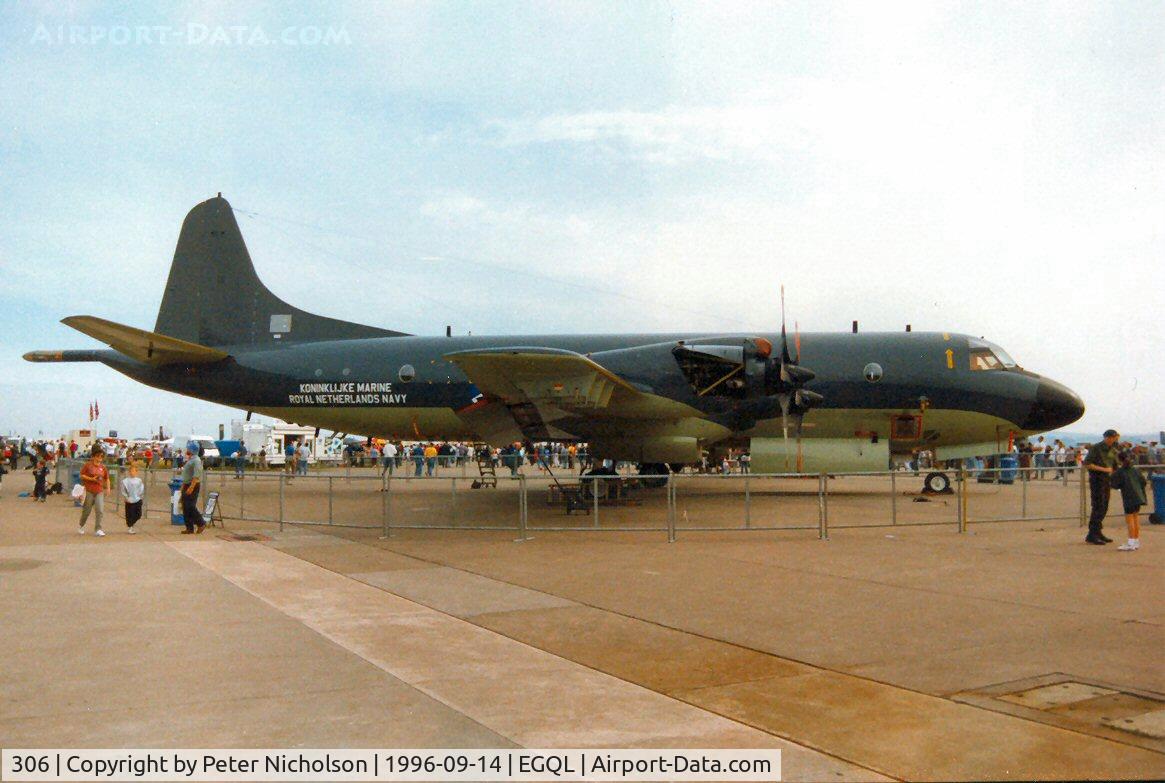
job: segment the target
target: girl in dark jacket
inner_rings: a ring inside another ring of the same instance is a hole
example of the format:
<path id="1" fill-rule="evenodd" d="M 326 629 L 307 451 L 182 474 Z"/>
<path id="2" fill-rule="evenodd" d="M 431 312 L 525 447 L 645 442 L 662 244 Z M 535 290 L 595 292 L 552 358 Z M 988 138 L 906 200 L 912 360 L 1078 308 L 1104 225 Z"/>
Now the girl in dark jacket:
<path id="1" fill-rule="evenodd" d="M 1122 551 L 1134 551 L 1140 548 L 1139 535 L 1139 511 L 1147 502 L 1145 488 L 1147 483 L 1143 475 L 1135 468 L 1131 452 L 1123 452 L 1120 456 L 1120 466 L 1111 474 L 1110 484 L 1112 488 L 1120 490 L 1128 529 L 1128 542 L 1117 548 Z"/>

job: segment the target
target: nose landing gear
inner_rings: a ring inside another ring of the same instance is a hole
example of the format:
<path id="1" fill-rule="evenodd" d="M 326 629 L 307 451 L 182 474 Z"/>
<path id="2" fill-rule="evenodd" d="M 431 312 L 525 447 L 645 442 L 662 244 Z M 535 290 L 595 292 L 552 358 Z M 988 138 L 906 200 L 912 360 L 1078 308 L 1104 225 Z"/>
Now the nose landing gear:
<path id="1" fill-rule="evenodd" d="M 951 494 L 953 490 L 951 488 L 951 481 L 947 473 L 935 471 L 928 474 L 924 481 L 923 493 L 928 494 Z"/>

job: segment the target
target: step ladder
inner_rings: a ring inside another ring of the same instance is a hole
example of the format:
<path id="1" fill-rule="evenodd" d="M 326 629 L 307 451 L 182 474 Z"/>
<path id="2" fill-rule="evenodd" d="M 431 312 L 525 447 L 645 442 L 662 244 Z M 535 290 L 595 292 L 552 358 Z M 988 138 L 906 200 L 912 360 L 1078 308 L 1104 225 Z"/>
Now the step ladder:
<path id="1" fill-rule="evenodd" d="M 497 478 L 495 466 L 490 453 L 486 452 L 478 451 L 476 457 L 480 478 L 472 482 L 471 488 L 476 489 L 487 487 L 492 488 L 497 488 Z"/>

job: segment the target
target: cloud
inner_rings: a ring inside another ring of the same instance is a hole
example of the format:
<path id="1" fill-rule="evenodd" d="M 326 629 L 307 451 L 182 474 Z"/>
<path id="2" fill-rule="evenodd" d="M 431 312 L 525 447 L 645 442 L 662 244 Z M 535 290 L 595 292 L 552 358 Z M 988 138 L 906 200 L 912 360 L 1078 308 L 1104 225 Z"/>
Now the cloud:
<path id="1" fill-rule="evenodd" d="M 452 193 L 435 197 L 425 201 L 419 208 L 420 214 L 429 217 L 443 219 L 456 219 L 470 216 L 479 217 L 488 212 L 485 203 L 479 199 L 462 193 Z"/>
<path id="2" fill-rule="evenodd" d="M 701 160 L 725 161 L 773 158 L 773 151 L 796 145 L 796 136 L 788 131 L 789 122 L 795 120 L 779 105 L 737 105 L 725 107 L 671 107 L 658 111 L 596 111 L 573 114 L 558 114 L 532 119 L 497 119 L 489 121 L 485 127 L 487 138 L 502 147 L 559 143 L 595 145 L 610 152 L 661 164 L 676 164 Z"/>
<path id="3" fill-rule="evenodd" d="M 237 207 L 320 227 L 241 219 L 260 276 L 284 299 L 316 312 L 418 332 L 439 333 L 448 322 L 476 333 L 762 329 L 777 323 L 777 286 L 787 284 L 791 316 L 806 329 L 861 328 L 946 328 L 987 334 L 1036 371 L 1046 371 L 1082 392 L 1096 425 L 1160 420 L 1162 338 L 1154 330 L 1165 240 L 1158 215 L 1165 213 L 1161 37 L 1165 16 L 1131 5 L 1022 4 L 1001 9 L 922 3 L 884 5 L 737 3 L 730 15 L 714 4 L 627 4 L 596 14 L 592 5 L 530 7 L 410 4 L 237 10 L 220 1 L 145 12 L 82 4 L 19 12 L 16 25 L 145 23 L 344 24 L 353 46 L 305 49 L 11 46 L 1 55 L 10 129 L 2 138 L 10 216 L 0 228 L 0 302 L 10 316 L 0 344 L 14 358 L 28 348 L 93 346 L 54 319 L 84 311 L 145 327 L 152 323 L 182 216 L 192 204 L 221 189 Z M 138 387 L 99 367 L 30 365 L 17 361 L 0 365 L 11 398 L 27 380 L 116 378 L 127 401 Z M 44 415 L 37 393 L 25 392 L 26 422 Z"/>
<path id="4" fill-rule="evenodd" d="M 436 193 L 424 200 L 418 208 L 419 214 L 440 224 L 467 227 L 514 230 L 567 239 L 584 237 L 593 228 L 588 220 L 576 214 L 562 214 L 539 205 L 512 201 L 504 204 L 492 203 L 478 197 L 459 191 Z"/>

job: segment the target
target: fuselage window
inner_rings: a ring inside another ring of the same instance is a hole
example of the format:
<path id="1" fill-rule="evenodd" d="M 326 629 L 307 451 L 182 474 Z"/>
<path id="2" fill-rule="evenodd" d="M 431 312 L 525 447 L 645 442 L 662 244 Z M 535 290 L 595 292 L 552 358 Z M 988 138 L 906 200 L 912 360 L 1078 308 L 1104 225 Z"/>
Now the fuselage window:
<path id="1" fill-rule="evenodd" d="M 870 363 L 865 366 L 863 373 L 866 380 L 872 383 L 879 381 L 883 375 L 883 369 L 878 363 Z"/>
<path id="2" fill-rule="evenodd" d="M 412 381 L 415 377 L 416 373 L 414 367 L 409 364 L 404 364 L 399 371 L 398 376 L 401 381 L 406 383 Z"/>

